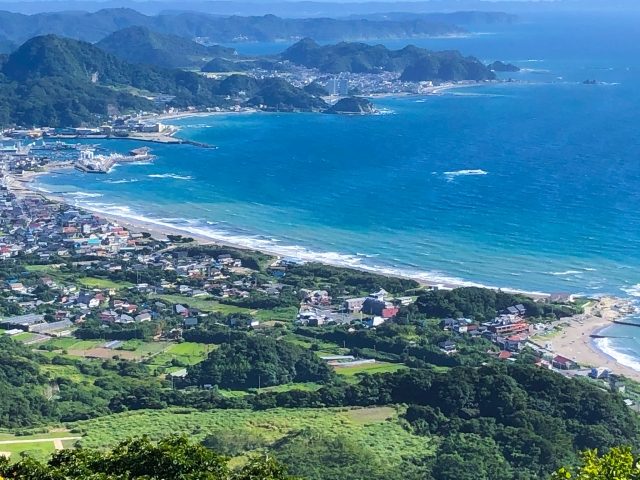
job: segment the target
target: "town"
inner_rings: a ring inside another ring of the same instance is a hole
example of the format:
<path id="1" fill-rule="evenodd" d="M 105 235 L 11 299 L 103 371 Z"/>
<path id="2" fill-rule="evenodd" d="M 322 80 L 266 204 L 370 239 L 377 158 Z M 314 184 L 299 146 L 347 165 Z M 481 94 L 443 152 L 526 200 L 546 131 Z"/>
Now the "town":
<path id="1" fill-rule="evenodd" d="M 195 353 L 190 363 L 206 356 L 207 334 L 224 329 L 263 332 L 275 329 L 288 332 L 291 339 L 306 345 L 326 344 L 317 351 L 336 371 L 394 370 L 403 364 L 399 355 L 383 355 L 370 349 L 350 348 L 346 341 L 322 342 L 332 330 L 356 337 L 362 332 L 379 330 L 405 321 L 423 293 L 438 287 L 421 287 L 414 282 L 399 283 L 392 294 L 370 279 L 363 286 L 348 289 L 308 272 L 301 278 L 296 272 L 303 267 L 297 260 L 241 251 L 228 247 L 198 244 L 178 234 L 156 239 L 149 233 L 131 231 L 101 216 L 48 200 L 34 192 L 20 191 L 18 195 L 5 185 L 0 188 L 0 256 L 4 273 L 0 326 L 5 334 L 34 349 L 62 349 L 69 355 L 89 359 L 118 358 L 152 364 L 162 357 L 157 373 L 184 377 L 187 366 L 169 354 L 185 341 Z M 524 352 L 533 354 L 536 365 L 565 375 L 589 377 L 606 384 L 609 388 L 624 391 L 625 385 L 614 373 L 602 368 L 583 368 L 574 361 L 550 351 L 536 338 L 554 330 L 548 319 L 529 316 L 525 305 L 518 303 L 498 312 L 494 319 L 438 318 L 427 322 L 432 333 L 426 341 L 445 365 L 458 355 L 465 360 L 467 351 L 478 351 L 485 360 L 514 361 Z M 568 306 L 570 297 L 553 299 Z M 364 293 L 349 297 L 349 291 Z M 406 348 L 417 345 L 410 340 Z"/>

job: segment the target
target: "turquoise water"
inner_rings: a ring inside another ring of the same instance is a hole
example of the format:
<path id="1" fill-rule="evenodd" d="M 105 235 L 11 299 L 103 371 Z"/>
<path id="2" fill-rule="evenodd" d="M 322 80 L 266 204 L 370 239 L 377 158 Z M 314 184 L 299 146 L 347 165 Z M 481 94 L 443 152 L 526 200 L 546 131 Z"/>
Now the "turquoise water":
<path id="1" fill-rule="evenodd" d="M 74 202 L 98 210 L 152 220 L 251 247 L 264 248 L 297 258 L 363 267 L 384 272 L 406 273 L 429 280 L 496 286 L 532 291 L 640 296 L 640 33 L 637 16 L 621 18 L 574 17 L 560 21 L 537 18 L 525 24 L 469 38 L 413 42 L 432 48 L 457 48 L 488 61 L 500 59 L 518 64 L 524 71 L 513 76 L 523 82 L 460 89 L 438 96 L 375 100 L 386 115 L 363 117 L 344 117 L 315 114 L 255 114 L 189 118 L 177 121 L 184 137 L 220 146 L 216 151 L 187 146 L 153 146 L 158 159 L 151 165 L 123 165 L 107 176 L 82 175 L 76 172 L 41 179 L 41 188 L 62 193 Z M 121 152 L 139 145 L 134 142 L 113 140 L 102 145 Z M 640 344 L 630 338 L 610 347 L 640 353 Z M 584 79 L 597 79 L 600 85 L 582 85 Z"/>

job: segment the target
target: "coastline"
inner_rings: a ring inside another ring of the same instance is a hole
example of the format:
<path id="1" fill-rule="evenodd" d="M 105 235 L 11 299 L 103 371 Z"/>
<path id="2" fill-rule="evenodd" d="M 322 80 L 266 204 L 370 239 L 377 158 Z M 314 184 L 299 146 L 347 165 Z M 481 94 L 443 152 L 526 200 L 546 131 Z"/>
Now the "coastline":
<path id="1" fill-rule="evenodd" d="M 605 368 L 615 374 L 621 375 L 640 382 L 640 371 L 623 364 L 599 348 L 594 337 L 613 325 L 615 320 L 619 320 L 629 315 L 632 308 L 632 301 L 630 300 L 607 296 L 591 302 L 584 308 L 584 313 L 555 322 L 556 326 L 561 329 L 559 333 L 549 338 L 542 336 L 531 338 L 537 343 L 543 346 L 554 355 L 560 355 L 575 361 L 583 367 L 600 368 Z"/>
<path id="2" fill-rule="evenodd" d="M 4 182 L 17 196 L 38 196 L 49 201 L 82 209 L 117 223 L 133 232 L 146 232 L 158 239 L 163 239 L 170 235 L 180 235 L 193 238 L 199 244 L 220 245 L 241 250 L 258 251 L 279 258 L 298 258 L 297 253 L 285 252 L 288 246 L 284 245 L 281 250 L 265 245 L 248 244 L 226 238 L 229 234 L 221 231 L 217 236 L 213 232 L 209 234 L 196 231 L 192 228 L 186 228 L 139 216 L 108 212 L 90 206 L 78 205 L 59 193 L 44 191 L 34 187 L 33 183 L 39 176 L 54 173 L 59 170 L 73 168 L 69 165 L 51 167 L 39 172 L 24 172 L 21 176 L 7 175 Z M 300 261 L 315 262 L 335 267 L 352 269 L 383 276 L 414 280 L 422 286 L 447 290 L 463 287 L 476 287 L 492 289 L 514 294 L 521 294 L 537 300 L 546 299 L 551 295 L 547 292 L 530 291 L 484 284 L 463 279 L 449 278 L 444 274 L 440 278 L 436 272 L 430 275 L 426 272 L 405 272 L 389 266 L 368 265 L 359 263 L 356 255 L 345 254 L 345 257 L 353 257 L 353 263 L 323 258 L 323 252 L 306 250 Z"/>
<path id="3" fill-rule="evenodd" d="M 632 300 L 607 296 L 593 301 L 585 306 L 584 313 L 560 320 L 553 324 L 561 330 L 553 337 L 535 336 L 531 339 L 541 345 L 551 354 L 564 356 L 573 360 L 584 367 L 604 367 L 615 373 L 640 382 L 640 371 L 623 364 L 599 348 L 595 342 L 593 336 L 613 325 L 613 321 L 621 319 L 630 314 L 632 310 Z M 254 247 L 218 238 L 213 238 L 205 234 L 142 218 L 104 212 L 81 205 L 80 208 L 105 218 L 122 226 L 133 232 L 145 232 L 160 240 L 170 235 L 180 235 L 193 238 L 200 245 L 219 245 L 237 249 L 259 251 L 277 258 L 283 258 L 283 253 L 258 246 Z M 44 192 L 34 188 L 33 182 L 38 176 L 53 173 L 57 170 L 71 168 L 65 164 L 58 164 L 39 172 L 27 172 L 18 177 L 9 175 L 5 177 L 7 187 L 18 196 L 38 196 L 49 201 L 74 207 L 77 206 L 61 195 L 49 192 Z M 481 285 L 466 281 L 454 282 L 431 281 L 415 276 L 392 272 L 383 272 L 365 265 L 346 265 L 317 258 L 318 263 L 357 270 L 380 275 L 414 280 L 424 287 L 436 287 L 442 289 L 452 289 L 464 286 Z M 484 287 L 507 292 L 523 294 L 537 300 L 548 298 L 550 294 L 539 292 L 529 292 L 513 289 L 485 286 Z"/>

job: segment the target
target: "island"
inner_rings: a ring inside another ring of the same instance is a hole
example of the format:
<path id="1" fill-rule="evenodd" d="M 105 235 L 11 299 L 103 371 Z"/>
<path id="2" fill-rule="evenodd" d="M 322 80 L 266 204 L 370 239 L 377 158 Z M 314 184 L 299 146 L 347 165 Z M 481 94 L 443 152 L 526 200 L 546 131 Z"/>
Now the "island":
<path id="1" fill-rule="evenodd" d="M 341 99 L 323 113 L 332 114 L 362 115 L 373 114 L 378 112 L 375 108 L 372 102 L 365 98 L 359 97 L 347 97 Z"/>
<path id="2" fill-rule="evenodd" d="M 500 61 L 496 61 L 489 65 L 488 66 L 489 69 L 495 72 L 518 72 L 521 70 L 518 66 Z"/>

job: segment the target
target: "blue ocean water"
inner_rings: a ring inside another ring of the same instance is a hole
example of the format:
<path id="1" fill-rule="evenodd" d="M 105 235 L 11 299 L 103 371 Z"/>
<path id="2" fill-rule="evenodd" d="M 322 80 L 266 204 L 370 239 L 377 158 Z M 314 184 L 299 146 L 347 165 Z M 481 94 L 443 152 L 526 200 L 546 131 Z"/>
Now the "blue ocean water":
<path id="1" fill-rule="evenodd" d="M 454 281 L 533 291 L 640 296 L 640 31 L 637 27 L 640 16 L 573 16 L 558 18 L 531 17 L 525 22 L 466 38 L 423 40 L 415 43 L 433 49 L 458 49 L 487 61 L 499 59 L 518 64 L 524 71 L 512 75 L 518 83 L 456 89 L 439 96 L 376 99 L 374 103 L 388 114 L 368 117 L 347 117 L 316 114 L 253 114 L 187 118 L 173 122 L 182 128 L 181 136 L 219 146 L 216 151 L 189 146 L 152 146 L 158 159 L 152 164 L 118 166 L 109 176 L 91 176 L 72 172 L 40 178 L 40 186 L 93 209 L 169 224 L 218 239 L 301 258 L 407 274 L 436 281 Z M 630 355 L 640 351 L 640 343 L 630 338 L 607 348 Z M 105 141 L 101 145 L 122 152 L 140 144 L 130 141 Z M 252 52 L 272 51 L 277 45 L 252 45 Z M 599 85 L 583 85 L 585 79 L 596 79 Z M 394 40 L 392 48 L 404 45 Z"/>

